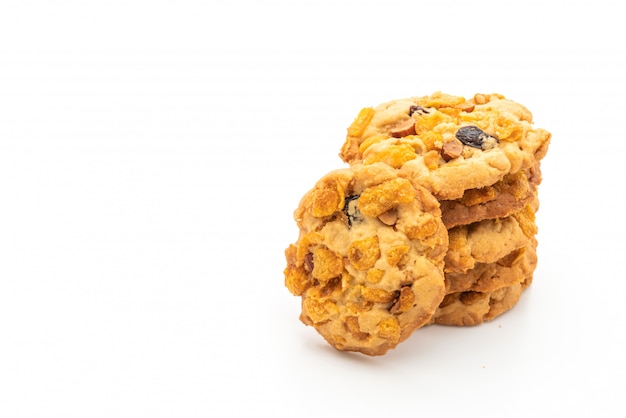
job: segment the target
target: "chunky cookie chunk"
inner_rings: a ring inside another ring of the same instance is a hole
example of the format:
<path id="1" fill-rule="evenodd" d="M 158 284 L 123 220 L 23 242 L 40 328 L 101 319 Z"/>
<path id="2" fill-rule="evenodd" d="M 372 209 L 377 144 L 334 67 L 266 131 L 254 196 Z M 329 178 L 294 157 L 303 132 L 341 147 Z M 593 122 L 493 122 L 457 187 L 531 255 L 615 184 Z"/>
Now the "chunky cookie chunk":
<path id="1" fill-rule="evenodd" d="M 535 218 L 535 208 L 534 201 L 527 205 L 521 210 L 508 217 L 500 219 L 489 219 L 468 225 L 456 227 L 449 230 L 449 249 L 445 257 L 445 273 L 460 273 L 464 274 L 475 267 L 477 263 L 494 263 L 516 250 L 531 244 L 537 232 L 537 228 L 534 222 Z"/>
<path id="2" fill-rule="evenodd" d="M 523 282 L 487 293 L 471 291 L 448 294 L 445 298 L 430 322 L 441 325 L 470 326 L 479 324 L 493 319 L 509 310 L 515 306 L 521 297 L 523 291 L 528 285 L 532 279 L 532 274 Z"/>
<path id="3" fill-rule="evenodd" d="M 383 162 L 399 170 L 408 178 L 414 179 L 441 200 L 461 199 L 465 191 L 490 186 L 503 179 L 506 175 L 529 169 L 545 156 L 551 136 L 547 131 L 533 127 L 531 113 L 523 106 L 497 94 L 489 95 L 478 94 L 468 101 L 461 97 L 437 93 L 431 96 L 402 99 L 382 104 L 374 108 L 363 108 L 348 129 L 348 135 L 340 153 L 341 158 L 350 164 Z"/>
<path id="4" fill-rule="evenodd" d="M 441 200 L 442 218 L 444 223 L 448 229 L 461 225 L 466 225 L 487 219 L 504 218 L 518 211 L 537 198 L 537 188 L 541 180 L 540 164 L 538 162 L 533 168 L 512 174 L 507 174 L 503 179 L 491 186 L 487 186 L 477 189 L 467 189 L 459 200 Z"/>
<path id="5" fill-rule="evenodd" d="M 493 263 L 478 263 L 470 270 L 465 273 L 445 273 L 446 294 L 471 291 L 480 292 L 492 292 L 501 288 L 510 286 L 521 283 L 529 276 L 533 274 L 537 264 L 536 240 L 529 245 L 515 250 L 497 261 Z"/>
<path id="6" fill-rule="evenodd" d="M 286 286 L 292 294 L 302 297 L 301 322 L 314 327 L 335 349 L 360 352 L 369 355 L 381 355 L 408 337 L 416 329 L 428 322 L 444 297 L 443 261 L 448 245 L 447 231 L 443 224 L 438 201 L 426 190 L 399 176 L 395 170 L 383 163 L 356 166 L 331 172 L 318 181 L 314 188 L 306 193 L 294 215 L 300 231 L 298 240 L 285 251 L 287 266 L 284 272 Z"/>

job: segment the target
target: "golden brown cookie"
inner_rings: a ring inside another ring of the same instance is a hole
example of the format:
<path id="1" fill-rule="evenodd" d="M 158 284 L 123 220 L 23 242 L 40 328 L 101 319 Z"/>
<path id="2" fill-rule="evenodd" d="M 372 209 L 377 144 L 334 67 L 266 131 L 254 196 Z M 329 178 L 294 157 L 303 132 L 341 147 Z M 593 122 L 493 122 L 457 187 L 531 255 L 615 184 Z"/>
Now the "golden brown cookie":
<path id="1" fill-rule="evenodd" d="M 533 168 L 512 174 L 507 174 L 504 178 L 493 185 L 480 188 L 466 190 L 460 199 L 440 201 L 443 221 L 448 229 L 461 225 L 466 225 L 487 219 L 502 218 L 508 216 L 521 209 L 537 197 L 537 188 L 541 180 L 540 164 L 538 162 Z"/>
<path id="2" fill-rule="evenodd" d="M 468 225 L 454 227 L 448 231 L 449 239 L 449 248 L 445 258 L 445 272 L 465 274 L 479 263 L 487 264 L 496 262 L 516 250 L 530 245 L 533 241 L 537 231 L 535 223 L 535 199 L 523 208 L 510 216 L 500 219 L 488 219 Z"/>
<path id="3" fill-rule="evenodd" d="M 536 240 L 529 245 L 515 250 L 494 263 L 477 263 L 473 269 L 469 270 L 465 273 L 445 273 L 446 294 L 471 291 L 480 292 L 492 292 L 501 288 L 510 286 L 521 283 L 528 277 L 533 274 L 537 264 Z"/>
<path id="4" fill-rule="evenodd" d="M 314 327 L 335 349 L 360 352 L 369 355 L 381 355 L 407 338 L 415 330 L 429 321 L 445 295 L 443 260 L 448 244 L 447 232 L 443 224 L 438 201 L 426 190 L 397 175 L 394 169 L 382 163 L 336 170 L 324 176 L 302 199 L 294 215 L 300 231 L 298 240 L 285 251 L 287 266 L 284 272 L 286 286 L 292 294 L 302 297 L 301 322 Z"/>
<path id="5" fill-rule="evenodd" d="M 472 291 L 453 293 L 447 295 L 433 317 L 431 322 L 439 325 L 472 326 L 491 320 L 513 308 L 519 300 L 523 291 L 532 280 L 532 275 L 525 279 L 524 283 L 520 283 L 510 286 L 501 288 L 492 292 L 478 292 Z"/>
<path id="6" fill-rule="evenodd" d="M 441 200 L 453 200 L 462 198 L 466 190 L 483 188 L 495 184 L 507 175 L 530 169 L 546 155 L 551 134 L 544 130 L 532 127 L 532 114 L 525 107 L 498 94 L 486 95 L 478 94 L 468 101 L 462 97 L 437 93 L 430 96 L 401 99 L 382 104 L 374 108 L 363 108 L 348 129 L 348 134 L 340 153 L 342 159 L 350 164 L 359 163 L 368 164 L 383 162 L 399 170 L 404 176 L 417 182 Z"/>

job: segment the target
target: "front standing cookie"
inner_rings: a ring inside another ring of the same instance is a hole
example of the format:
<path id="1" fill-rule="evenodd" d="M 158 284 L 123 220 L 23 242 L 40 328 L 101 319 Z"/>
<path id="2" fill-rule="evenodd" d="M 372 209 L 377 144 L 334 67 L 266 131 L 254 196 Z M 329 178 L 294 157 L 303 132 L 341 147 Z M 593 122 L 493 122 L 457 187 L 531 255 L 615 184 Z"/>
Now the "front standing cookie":
<path id="1" fill-rule="evenodd" d="M 313 327 L 337 350 L 360 352 L 369 355 L 382 355 L 407 338 L 416 329 L 429 322 L 445 294 L 443 263 L 448 243 L 447 231 L 441 219 L 441 212 L 437 200 L 424 189 L 397 175 L 396 170 L 384 164 L 372 164 L 367 166 L 359 165 L 334 171 L 323 177 L 302 199 L 294 215 L 300 231 L 299 239 L 286 250 L 285 286 L 295 295 L 302 297 L 301 321 Z"/>

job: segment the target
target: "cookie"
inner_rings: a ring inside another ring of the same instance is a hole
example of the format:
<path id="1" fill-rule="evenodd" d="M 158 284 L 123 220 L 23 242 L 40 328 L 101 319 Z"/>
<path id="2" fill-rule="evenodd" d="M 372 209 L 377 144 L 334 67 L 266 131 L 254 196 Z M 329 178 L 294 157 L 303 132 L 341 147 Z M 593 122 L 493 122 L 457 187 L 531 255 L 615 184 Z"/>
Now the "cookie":
<path id="1" fill-rule="evenodd" d="M 406 178 L 411 178 L 424 187 L 440 200 L 453 200 L 462 198 L 466 190 L 478 189 L 495 184 L 507 175 L 530 169 L 546 155 L 551 135 L 545 130 L 532 127 L 532 113 L 523 106 L 500 95 L 476 95 L 471 99 L 437 93 L 430 96 L 401 99 L 382 104 L 374 108 L 363 108 L 348 129 L 348 135 L 341 149 L 340 156 L 345 162 L 369 164 L 383 162 L 401 171 Z"/>
<path id="2" fill-rule="evenodd" d="M 507 174 L 503 179 L 491 186 L 487 186 L 477 189 L 466 190 L 460 199 L 441 201 L 442 217 L 444 223 L 448 229 L 461 225 L 466 225 L 487 219 L 503 218 L 521 209 L 537 197 L 537 188 L 541 180 L 540 164 L 538 163 L 530 169 L 511 174 Z"/>
<path id="3" fill-rule="evenodd" d="M 533 274 L 537 264 L 536 241 L 529 245 L 515 250 L 494 263 L 477 263 L 473 269 L 469 270 L 465 273 L 445 273 L 446 294 L 470 291 L 481 292 L 492 292 L 501 288 L 511 286 L 522 282 L 528 277 Z"/>
<path id="4" fill-rule="evenodd" d="M 519 300 L 524 289 L 526 289 L 532 280 L 532 275 L 526 278 L 523 282 L 510 286 L 501 288 L 491 292 L 478 292 L 472 291 L 453 293 L 447 295 L 433 317 L 431 323 L 442 325 L 467 326 L 472 326 L 477 325 L 486 321 L 490 321 L 513 308 Z"/>
<path id="5" fill-rule="evenodd" d="M 299 230 L 299 239 L 286 249 L 285 285 L 291 293 L 302 298 L 300 319 L 304 324 L 312 326 L 337 350 L 354 351 L 369 355 L 382 355 L 410 336 L 413 331 L 428 322 L 444 297 L 445 287 L 443 272 L 443 261 L 448 245 L 447 231 L 441 219 L 439 203 L 428 191 L 399 176 L 395 170 L 383 163 L 364 166 L 358 165 L 333 171 L 320 179 L 312 189 L 305 194 L 294 214 Z"/>
<path id="6" fill-rule="evenodd" d="M 465 274 L 479 263 L 487 264 L 496 262 L 516 250 L 527 246 L 532 243 L 537 232 L 537 228 L 535 224 L 535 215 L 536 201 L 534 200 L 522 209 L 508 217 L 495 219 L 488 219 L 468 225 L 454 227 L 448 231 L 449 239 L 449 248 L 445 258 L 445 272 Z"/>

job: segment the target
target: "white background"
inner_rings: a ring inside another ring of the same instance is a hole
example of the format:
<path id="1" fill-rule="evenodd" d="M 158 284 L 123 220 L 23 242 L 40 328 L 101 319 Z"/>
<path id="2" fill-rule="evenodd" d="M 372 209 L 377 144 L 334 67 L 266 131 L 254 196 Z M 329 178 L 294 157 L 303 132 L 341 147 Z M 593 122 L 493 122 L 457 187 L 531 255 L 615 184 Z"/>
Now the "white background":
<path id="1" fill-rule="evenodd" d="M 422 416 L 556 416 L 618 416 L 624 414 L 625 263 L 623 190 L 626 147 L 624 12 L 617 1 L 353 1 L 74 1 L 4 1 L 0 10 L 0 417 Z M 539 222 L 539 263 L 533 284 L 513 311 L 475 328 L 427 327 L 384 357 L 374 358 L 334 351 L 313 329 L 298 322 L 299 300 L 283 288 L 284 248 L 298 236 L 292 213 L 302 195 L 327 171 L 344 166 L 337 155 L 347 128 L 360 108 L 399 98 L 439 91 L 469 97 L 478 92 L 499 92 L 531 109 L 537 125 L 553 132 L 552 145 L 544 161 Z"/>

